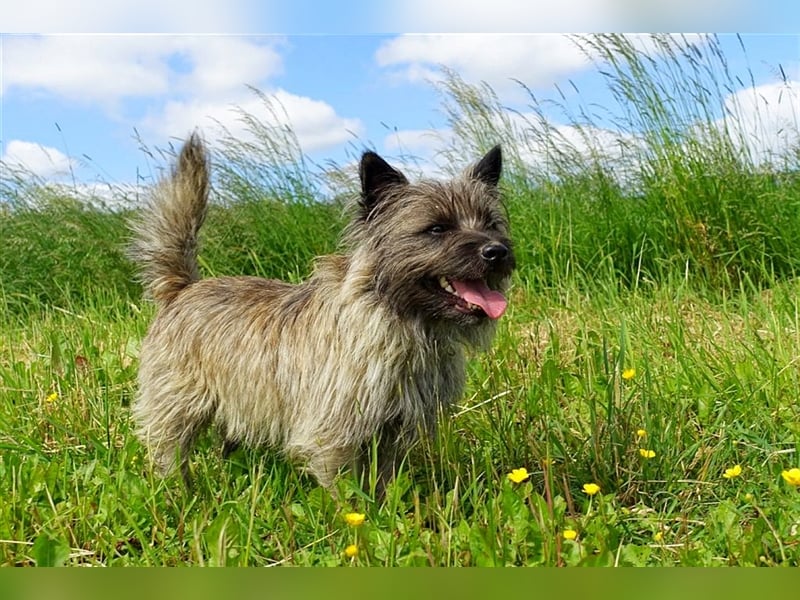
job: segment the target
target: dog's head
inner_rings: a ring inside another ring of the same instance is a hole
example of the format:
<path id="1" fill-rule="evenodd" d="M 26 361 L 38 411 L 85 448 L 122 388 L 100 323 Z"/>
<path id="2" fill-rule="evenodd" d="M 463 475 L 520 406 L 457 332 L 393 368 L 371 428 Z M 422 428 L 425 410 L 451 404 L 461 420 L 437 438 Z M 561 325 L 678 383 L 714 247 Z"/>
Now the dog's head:
<path id="1" fill-rule="evenodd" d="M 498 145 L 456 179 L 445 182 L 425 181 L 411 184 L 405 176 L 372 151 L 363 154 L 360 165 L 362 192 L 356 217 L 351 229 L 351 238 L 358 247 L 358 254 L 372 265 L 372 280 L 377 293 L 400 314 L 470 326 L 498 319 L 505 311 L 507 303 L 504 295 L 515 262 L 506 214 L 501 204 L 498 186 L 502 165 L 501 149 Z"/>

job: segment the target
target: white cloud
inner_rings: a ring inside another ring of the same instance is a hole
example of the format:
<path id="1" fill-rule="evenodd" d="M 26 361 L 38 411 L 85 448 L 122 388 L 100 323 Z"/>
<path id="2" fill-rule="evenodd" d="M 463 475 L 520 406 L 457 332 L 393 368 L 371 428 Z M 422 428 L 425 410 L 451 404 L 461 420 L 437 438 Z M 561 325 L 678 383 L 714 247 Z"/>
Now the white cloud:
<path id="1" fill-rule="evenodd" d="M 716 123 L 718 127 L 728 126 L 733 133 L 734 140 L 744 145 L 757 163 L 780 160 L 791 150 L 800 146 L 800 82 L 794 81 L 767 84 L 741 90 L 727 97 L 724 103 L 727 116 Z"/>
<path id="2" fill-rule="evenodd" d="M 518 87 L 511 78 L 520 80 L 531 87 L 550 86 L 565 75 L 588 67 L 589 63 L 576 44 L 563 35 L 535 34 L 446 34 L 442 35 L 403 35 L 385 42 L 376 52 L 376 62 L 383 67 L 402 67 L 399 73 L 412 82 L 438 78 L 438 66 L 443 65 L 454 70 L 468 82 L 485 81 L 498 91 L 507 90 Z"/>
<path id="3" fill-rule="evenodd" d="M 137 32 L 141 31 L 160 32 L 184 32 L 188 33 L 234 31 L 250 28 L 249 16 L 252 3 L 247 0 L 228 0 L 216 2 L 209 0 L 198 2 L 191 0 L 138 0 L 134 2 L 115 2 L 111 0 L 26 0 L 4 3 L 2 26 L 4 32 L 13 33 L 46 32 Z"/>
<path id="4" fill-rule="evenodd" d="M 448 172 L 441 163 L 439 153 L 452 146 L 453 138 L 451 129 L 437 129 L 395 130 L 384 138 L 382 145 L 386 152 L 384 157 L 396 168 L 407 175 L 410 179 L 427 178 L 437 178 Z"/>
<path id="5" fill-rule="evenodd" d="M 598 160 L 614 173 L 621 182 L 631 177 L 641 153 L 640 141 L 630 134 L 600 127 L 585 125 L 580 127 L 568 124 L 557 124 L 547 120 L 541 114 L 530 112 L 507 112 L 502 115 L 496 114 L 492 120 L 497 134 L 496 139 L 502 143 L 505 164 L 520 163 L 525 172 L 534 178 L 548 178 L 556 175 L 554 161 L 560 169 L 572 167 L 580 169 L 591 160 Z M 384 144 L 387 150 L 400 149 L 410 152 L 416 160 L 405 159 L 404 165 L 412 172 L 414 167 L 421 175 L 437 177 L 446 174 L 451 175 L 463 168 L 463 164 L 450 164 L 454 154 L 460 159 L 464 159 L 462 150 L 469 141 L 459 141 L 451 130 L 447 129 L 425 130 L 399 130 L 386 137 Z M 481 156 L 475 155 L 471 160 L 477 160 Z"/>
<path id="6" fill-rule="evenodd" d="M 435 150 L 440 149 L 450 143 L 452 136 L 451 131 L 444 129 L 419 129 L 415 130 L 397 130 L 386 136 L 382 146 L 390 152 L 394 151 L 415 153 L 428 158 Z"/>
<path id="7" fill-rule="evenodd" d="M 87 104 L 113 105 L 127 98 L 161 96 L 171 93 L 224 94 L 248 84 L 258 85 L 281 71 L 282 61 L 274 46 L 281 44 L 277 38 L 248 38 L 224 36 L 96 35 L 57 36 L 11 36 L 4 39 L 4 75 L 2 81 L 3 95 L 10 90 L 33 91 Z"/>
<path id="8" fill-rule="evenodd" d="M 57 36 L 13 36 L 5 40 L 3 94 L 18 93 L 49 95 L 75 102 L 99 106 L 108 115 L 141 131 L 152 144 L 161 145 L 170 137 L 182 138 L 196 128 L 202 128 L 210 139 L 219 136 L 216 120 L 234 133 L 245 135 L 234 105 L 268 122 L 274 121 L 263 104 L 247 86 L 269 91 L 271 79 L 283 70 L 283 62 L 279 51 L 285 43 L 284 38 L 273 36 L 118 35 L 105 36 L 87 35 Z M 287 113 L 280 123 L 291 124 L 305 152 L 328 147 L 350 140 L 349 129 L 357 134 L 364 133 L 360 120 L 340 117 L 328 103 L 278 90 L 273 95 Z M 131 104 L 138 99 L 146 108 Z"/>
<path id="9" fill-rule="evenodd" d="M 178 38 L 179 53 L 191 62 L 191 71 L 177 80 L 178 88 L 187 93 L 203 97 L 224 96 L 233 92 L 240 93 L 245 85 L 259 86 L 264 84 L 266 80 L 282 72 L 282 59 L 277 50 L 283 43 L 282 38 L 272 37 L 252 37 L 208 36 Z"/>
<path id="10" fill-rule="evenodd" d="M 141 127 L 158 136 L 183 138 L 198 126 L 208 140 L 212 141 L 222 136 L 222 127 L 237 138 L 244 139 L 249 135 L 247 127 L 241 118 L 242 111 L 267 125 L 290 126 L 304 151 L 308 152 L 333 146 L 350 140 L 353 134 L 358 135 L 363 134 L 363 126 L 360 120 L 340 117 L 330 105 L 322 101 L 292 94 L 284 90 L 278 90 L 270 96 L 274 111 L 260 98 L 252 93 L 236 98 L 236 102 L 218 102 L 202 100 L 172 101 L 144 120 Z"/>
<path id="11" fill-rule="evenodd" d="M 402 35 L 387 41 L 376 50 L 375 59 L 379 66 L 394 69 L 393 75 L 414 83 L 442 80 L 443 74 L 439 68 L 443 66 L 454 71 L 468 83 L 486 82 L 504 99 L 528 98 L 517 82 L 521 82 L 529 88 L 551 90 L 555 83 L 563 83 L 565 78 L 593 66 L 586 54 L 592 49 L 574 36 L 565 34 L 475 34 Z M 664 50 L 648 34 L 633 34 L 626 37 L 637 51 L 652 55 Z M 704 37 L 697 34 L 689 34 L 673 40 L 677 44 L 688 43 L 703 44 Z"/>
<path id="12" fill-rule="evenodd" d="M 122 184 L 110 185 L 106 183 L 98 182 L 84 183 L 78 182 L 64 188 L 67 194 L 77 197 L 112 210 L 123 209 L 129 209 L 140 207 L 142 202 L 142 197 L 149 193 L 149 189 L 131 184 Z"/>
<path id="13" fill-rule="evenodd" d="M 69 174 L 72 164 L 71 160 L 57 149 L 30 142 L 19 140 L 11 140 L 6 144 L 6 148 L 0 162 L 7 167 L 15 170 L 20 169 L 44 179 L 61 178 Z"/>

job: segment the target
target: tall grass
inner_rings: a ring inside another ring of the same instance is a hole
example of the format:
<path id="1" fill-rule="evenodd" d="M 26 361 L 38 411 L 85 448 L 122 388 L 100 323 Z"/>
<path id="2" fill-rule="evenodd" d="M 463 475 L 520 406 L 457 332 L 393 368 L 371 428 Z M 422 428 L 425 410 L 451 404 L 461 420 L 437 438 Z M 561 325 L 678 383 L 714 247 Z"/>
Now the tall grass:
<path id="1" fill-rule="evenodd" d="M 540 221 L 529 263 L 532 272 L 545 275 L 544 284 L 583 269 L 592 279 L 598 270 L 608 271 L 625 286 L 664 281 L 679 272 L 709 287 L 736 288 L 744 282 L 761 285 L 796 275 L 799 264 L 800 185 L 796 151 L 768 162 L 750 152 L 738 108 L 725 99 L 739 87 L 742 79 L 732 73 L 715 37 L 694 41 L 668 36 L 651 36 L 646 43 L 658 52 L 645 53 L 634 40 L 614 34 L 575 39 L 605 80 L 615 104 L 601 107 L 571 105 L 562 92 L 556 100 L 538 100 L 531 91 L 529 110 L 510 115 L 488 85 L 469 85 L 453 73 L 441 84 L 445 108 L 455 139 L 450 150 L 476 152 L 492 139 L 503 140 L 510 151 L 510 194 L 515 208 Z M 568 121 L 556 126 L 548 116 L 556 112 Z"/>
<path id="2" fill-rule="evenodd" d="M 151 317 L 122 252 L 126 211 L 99 210 L 40 185 L 6 180 L 0 188 L 18 200 L 0 207 L 0 403 L 0 482 L 10 494 L 0 506 L 0 564 L 208 565 L 264 565 L 743 565 L 800 564 L 798 492 L 780 476 L 799 462 L 800 307 L 795 273 L 800 252 L 796 153 L 780 165 L 757 161 L 737 139 L 734 113 L 723 127 L 724 95 L 735 80 L 713 37 L 700 46 L 656 36 L 657 57 L 617 35 L 577 39 L 600 71 L 617 103 L 602 115 L 557 101 L 569 124 L 556 127 L 545 118 L 554 106 L 531 96 L 530 110 L 510 117 L 489 86 L 470 86 L 451 72 L 439 88 L 455 137 L 443 151 L 457 170 L 500 140 L 509 158 L 503 182 L 519 263 L 508 309 L 492 351 L 470 360 L 467 393 L 434 438 L 414 449 L 383 503 L 377 503 L 345 475 L 335 499 L 269 451 L 240 451 L 224 462 L 214 435 L 205 437 L 192 461 L 197 485 L 190 493 L 178 481 L 155 478 L 132 431 L 127 408 L 135 391 L 138 346 Z M 203 232 L 202 266 L 206 274 L 248 273 L 294 280 L 307 276 L 315 255 L 332 251 L 344 219 L 341 200 L 324 198 L 325 176 L 345 183 L 342 193 L 354 193 L 347 173 L 321 173 L 302 154 L 290 129 L 277 129 L 243 114 L 253 138 L 247 142 L 228 135 L 214 150 L 214 204 Z M 368 516 L 360 528 L 347 527 L 341 515 L 353 509 Z M 529 480 L 514 484 L 506 475 L 525 466 Z M 586 482 L 600 486 L 597 496 L 584 493 Z M 350 543 L 359 549 L 352 559 L 343 554 Z M 722 476 L 738 464 L 739 475 Z"/>

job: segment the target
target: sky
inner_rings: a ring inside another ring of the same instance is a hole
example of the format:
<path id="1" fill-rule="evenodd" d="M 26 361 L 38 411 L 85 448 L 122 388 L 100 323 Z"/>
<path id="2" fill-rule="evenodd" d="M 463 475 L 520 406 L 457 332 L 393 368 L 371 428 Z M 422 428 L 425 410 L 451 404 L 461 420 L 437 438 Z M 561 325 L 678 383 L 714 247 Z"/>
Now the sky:
<path id="1" fill-rule="evenodd" d="M 91 187 L 99 182 L 122 186 L 150 183 L 162 164 L 140 148 L 162 148 L 177 143 L 197 128 L 213 145 L 223 126 L 238 137 L 248 135 L 237 116 L 240 109 L 266 120 L 272 119 L 255 89 L 278 101 L 280 122 L 292 125 L 303 150 L 315 161 L 345 162 L 367 147 L 391 158 L 409 153 L 430 160 L 449 132 L 436 84 L 443 65 L 470 83 L 488 82 L 506 107 L 524 113 L 529 102 L 517 80 L 542 98 L 555 97 L 558 89 L 580 91 L 570 100 L 588 105 L 611 102 L 601 76 L 567 36 L 544 31 L 600 31 L 606 29 L 642 31 L 773 31 L 743 34 L 745 53 L 734 35 L 722 34 L 719 39 L 733 73 L 742 76 L 742 90 L 730 93 L 748 115 L 767 113 L 775 119 L 759 118 L 760 136 L 777 139 L 797 127 L 800 69 L 800 11 L 789 1 L 755 3 L 748 0 L 673 0 L 670 4 L 627 0 L 562 0 L 558 2 L 499 0 L 489 3 L 449 0 L 408 0 L 384 3 L 238 0 L 197 2 L 152 0 L 124 3 L 96 0 L 31 0 L 4 4 L 0 17 L 0 168 L 21 165 L 46 181 Z M 556 112 L 548 116 L 556 126 L 567 126 Z M 781 68 L 789 83 L 781 82 Z"/>

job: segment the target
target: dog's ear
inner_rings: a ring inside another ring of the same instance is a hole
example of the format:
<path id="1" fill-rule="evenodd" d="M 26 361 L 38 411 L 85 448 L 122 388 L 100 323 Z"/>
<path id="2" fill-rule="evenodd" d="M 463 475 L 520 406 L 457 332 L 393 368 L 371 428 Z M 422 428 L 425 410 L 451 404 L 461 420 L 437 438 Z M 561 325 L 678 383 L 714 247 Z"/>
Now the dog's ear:
<path id="1" fill-rule="evenodd" d="M 362 155 L 359 172 L 362 188 L 361 204 L 364 210 L 364 216 L 367 217 L 380 201 L 387 190 L 393 187 L 401 185 L 407 185 L 408 181 L 402 173 L 391 166 L 375 152 L 367 151 Z"/>
<path id="2" fill-rule="evenodd" d="M 498 184 L 502 169 L 502 154 L 500 145 L 496 145 L 478 162 L 468 170 L 469 177 L 475 179 L 495 188 Z"/>

